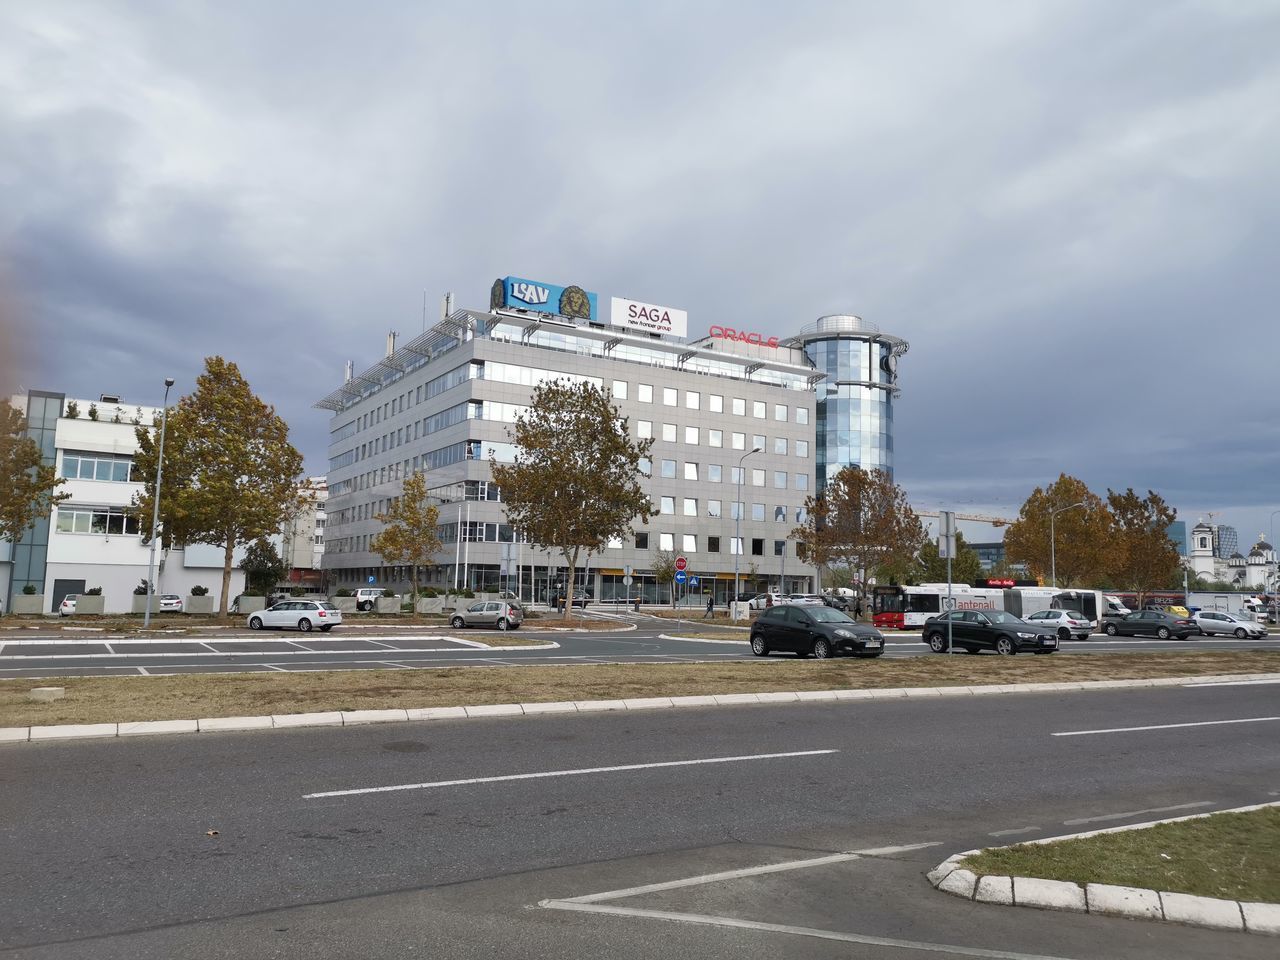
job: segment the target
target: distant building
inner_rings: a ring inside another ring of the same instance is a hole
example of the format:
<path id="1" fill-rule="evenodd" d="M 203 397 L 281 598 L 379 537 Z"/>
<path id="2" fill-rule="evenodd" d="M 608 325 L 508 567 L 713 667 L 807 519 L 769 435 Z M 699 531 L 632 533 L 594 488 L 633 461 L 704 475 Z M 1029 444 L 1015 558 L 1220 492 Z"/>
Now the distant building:
<path id="1" fill-rule="evenodd" d="M 988 571 L 1005 560 L 1005 547 L 1002 541 L 986 543 L 973 543 L 967 545 L 977 553 L 983 572 Z"/>
<path id="2" fill-rule="evenodd" d="M 326 477 L 311 477 L 301 485 L 299 492 L 308 502 L 282 525 L 280 555 L 286 570 L 286 578 L 290 586 L 321 588 L 326 584 L 323 575 L 324 537 L 327 518 L 326 510 L 328 491 Z"/>
<path id="3" fill-rule="evenodd" d="M 1226 560 L 1239 551 L 1239 540 L 1238 533 L 1234 527 L 1225 525 L 1218 525 L 1214 527 L 1214 554 L 1217 558 Z"/>
<path id="4" fill-rule="evenodd" d="M 1185 559 L 1188 555 L 1188 548 L 1186 522 L 1178 520 L 1171 523 L 1167 529 L 1167 533 L 1170 539 L 1174 543 L 1179 555 Z"/>
<path id="5" fill-rule="evenodd" d="M 1192 528 L 1189 555 L 1189 567 L 1197 576 L 1206 580 L 1228 582 L 1243 590 L 1254 589 L 1268 592 L 1277 589 L 1280 572 L 1276 549 L 1260 535 L 1247 556 L 1236 550 L 1225 558 L 1218 556 L 1218 546 L 1223 540 L 1220 527 L 1201 521 Z M 1234 528 L 1225 528 L 1233 539 L 1237 536 Z"/>

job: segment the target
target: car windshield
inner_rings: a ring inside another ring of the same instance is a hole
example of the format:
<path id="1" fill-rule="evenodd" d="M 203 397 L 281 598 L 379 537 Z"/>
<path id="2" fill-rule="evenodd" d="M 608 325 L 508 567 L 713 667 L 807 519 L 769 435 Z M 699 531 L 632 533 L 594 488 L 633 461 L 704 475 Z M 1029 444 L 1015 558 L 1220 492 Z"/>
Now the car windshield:
<path id="1" fill-rule="evenodd" d="M 979 616 L 985 616 L 992 624 L 1015 624 L 1021 622 L 1019 618 L 1005 611 L 995 610 L 986 610 L 982 611 L 978 611 Z"/>
<path id="2" fill-rule="evenodd" d="M 842 622 L 853 623 L 852 619 L 838 609 L 821 606 L 806 610 L 806 614 L 814 620 L 820 622 Z"/>
<path id="3" fill-rule="evenodd" d="M 319 607 L 326 610 L 337 610 L 338 608 L 334 603 L 328 602 L 320 602 Z"/>

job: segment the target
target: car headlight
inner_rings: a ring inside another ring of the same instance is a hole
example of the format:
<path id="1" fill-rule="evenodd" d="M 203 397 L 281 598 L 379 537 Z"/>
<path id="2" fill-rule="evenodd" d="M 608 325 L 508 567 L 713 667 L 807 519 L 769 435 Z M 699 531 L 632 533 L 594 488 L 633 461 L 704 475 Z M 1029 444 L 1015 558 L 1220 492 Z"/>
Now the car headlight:
<path id="1" fill-rule="evenodd" d="M 1020 638 L 1027 639 L 1035 638 L 1035 634 L 1031 633 L 1020 632 L 1016 635 Z"/>
<path id="2" fill-rule="evenodd" d="M 845 639 L 849 639 L 854 637 L 853 633 L 846 629 L 838 628 L 833 631 L 833 635 L 838 638 Z"/>

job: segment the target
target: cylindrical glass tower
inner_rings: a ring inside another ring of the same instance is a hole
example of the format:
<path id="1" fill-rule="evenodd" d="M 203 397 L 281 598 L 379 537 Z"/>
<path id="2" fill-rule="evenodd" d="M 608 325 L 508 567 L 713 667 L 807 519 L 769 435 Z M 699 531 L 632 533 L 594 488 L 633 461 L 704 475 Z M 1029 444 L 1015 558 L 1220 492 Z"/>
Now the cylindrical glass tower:
<path id="1" fill-rule="evenodd" d="M 816 409 L 816 483 L 818 490 L 844 466 L 855 465 L 867 470 L 881 468 L 893 475 L 893 399 L 900 393 L 896 385 L 898 358 L 910 348 L 906 340 L 881 333 L 876 325 L 853 315 L 829 315 L 804 328 L 792 343 L 801 346 L 818 371 L 826 373 L 826 382 L 819 385 Z"/>

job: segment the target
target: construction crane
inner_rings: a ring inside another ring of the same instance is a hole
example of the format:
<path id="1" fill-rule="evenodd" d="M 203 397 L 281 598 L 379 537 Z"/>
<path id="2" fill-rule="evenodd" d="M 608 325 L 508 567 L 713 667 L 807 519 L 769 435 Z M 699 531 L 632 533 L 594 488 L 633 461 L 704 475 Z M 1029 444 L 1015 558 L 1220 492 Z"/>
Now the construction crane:
<path id="1" fill-rule="evenodd" d="M 956 520 L 970 521 L 988 523 L 995 527 L 1000 527 L 1009 525 L 1016 521 L 1010 518 L 957 512 L 953 514 Z M 913 510 L 918 517 L 940 518 L 939 511 Z"/>

